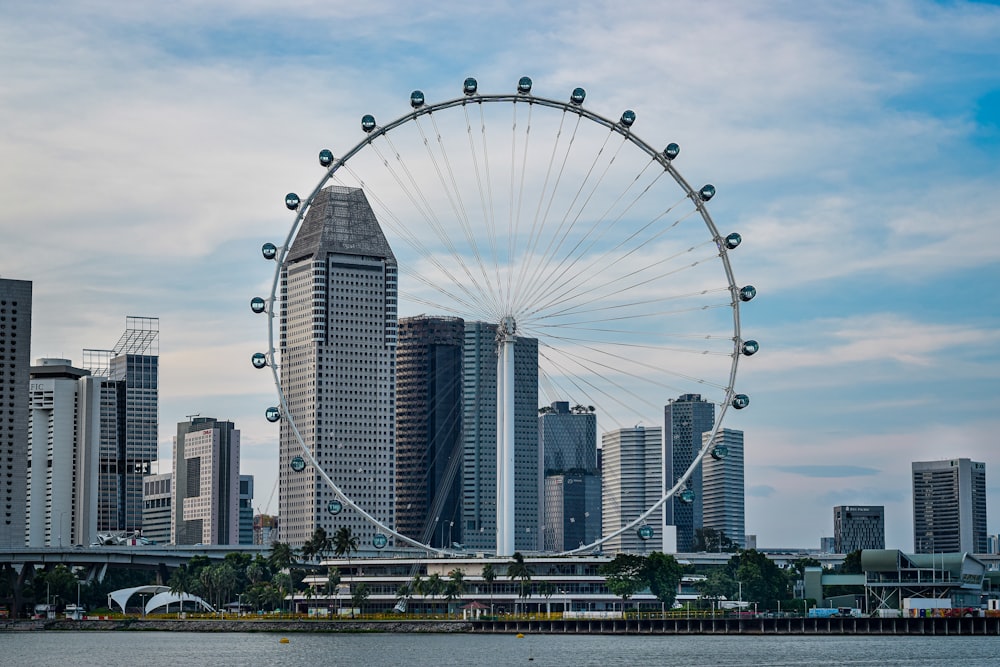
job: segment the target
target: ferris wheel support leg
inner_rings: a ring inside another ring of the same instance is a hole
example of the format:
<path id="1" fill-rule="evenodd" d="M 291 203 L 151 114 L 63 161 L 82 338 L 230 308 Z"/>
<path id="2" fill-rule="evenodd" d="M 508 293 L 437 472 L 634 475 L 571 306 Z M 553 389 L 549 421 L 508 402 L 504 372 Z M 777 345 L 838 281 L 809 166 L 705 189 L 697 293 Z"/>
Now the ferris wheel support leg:
<path id="1" fill-rule="evenodd" d="M 512 556 L 515 550 L 514 541 L 515 532 L 514 523 L 514 414 L 514 339 L 512 335 L 501 340 L 498 361 L 498 389 L 497 422 L 498 445 L 497 450 L 497 556 Z"/>

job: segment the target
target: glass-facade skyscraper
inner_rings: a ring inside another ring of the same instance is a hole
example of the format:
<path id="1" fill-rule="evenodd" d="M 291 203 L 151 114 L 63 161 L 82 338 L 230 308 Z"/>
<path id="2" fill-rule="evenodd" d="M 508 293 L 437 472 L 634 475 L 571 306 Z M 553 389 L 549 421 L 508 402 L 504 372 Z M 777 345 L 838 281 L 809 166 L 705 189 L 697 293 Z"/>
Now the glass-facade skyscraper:
<path id="1" fill-rule="evenodd" d="M 666 488 L 670 489 L 689 467 L 703 442 L 703 433 L 710 432 L 714 428 L 715 415 L 714 404 L 702 399 L 699 394 L 684 394 L 672 400 L 664 407 L 664 481 Z M 694 492 L 693 502 L 685 503 L 679 492 L 666 502 L 664 520 L 666 524 L 676 526 L 678 552 L 689 552 L 694 545 L 694 531 L 703 526 L 702 467 L 698 466 L 688 481 L 688 488 Z"/>
<path id="2" fill-rule="evenodd" d="M 30 352 L 32 312 L 32 285 L 30 281 L 0 279 L 0 360 L 5 372 L 0 375 L 0 402 L 4 419 L 0 434 L 0 490 L 0 544 L 6 548 L 25 546 L 26 529 L 27 473 Z"/>
<path id="3" fill-rule="evenodd" d="M 914 548 L 915 553 L 951 553 L 958 552 L 987 553 L 987 517 L 985 463 L 972 461 L 966 458 L 912 463 Z"/>
<path id="4" fill-rule="evenodd" d="M 744 441 L 744 431 L 729 429 L 720 429 L 716 435 L 711 452 L 718 452 L 714 457 L 711 453 L 702 459 L 702 527 L 722 532 L 730 540 L 741 548 L 746 548 L 745 529 Z M 711 433 L 706 431 L 701 442 L 706 443 Z"/>

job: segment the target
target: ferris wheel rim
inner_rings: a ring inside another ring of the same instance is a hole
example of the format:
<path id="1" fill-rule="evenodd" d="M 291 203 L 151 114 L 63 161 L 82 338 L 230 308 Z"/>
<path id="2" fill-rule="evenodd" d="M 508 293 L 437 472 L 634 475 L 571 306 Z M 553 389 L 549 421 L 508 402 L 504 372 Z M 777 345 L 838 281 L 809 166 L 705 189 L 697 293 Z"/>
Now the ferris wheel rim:
<path id="1" fill-rule="evenodd" d="M 722 426 L 723 419 L 736 394 L 735 385 L 743 341 L 741 329 L 739 290 L 722 236 L 699 194 L 673 165 L 672 160 L 637 135 L 629 126 L 592 111 L 579 103 L 538 96 L 531 93 L 485 94 L 476 92 L 440 102 L 423 104 L 384 125 L 364 129 L 366 135 L 342 155 L 334 159 L 310 194 L 297 203 L 295 217 L 283 244 L 276 248 L 274 277 L 266 307 L 268 318 L 268 345 L 266 357 L 278 395 L 281 419 L 287 423 L 304 457 L 341 501 L 378 529 L 415 548 L 439 555 L 456 555 L 453 549 L 432 547 L 391 528 L 361 507 L 332 480 L 307 447 L 291 413 L 280 380 L 274 336 L 275 305 L 281 278 L 281 270 L 296 235 L 320 191 L 329 184 L 337 172 L 379 138 L 422 117 L 456 107 L 493 104 L 520 104 L 535 105 L 575 114 L 615 132 L 659 164 L 691 200 L 719 250 L 718 257 L 722 264 L 730 294 L 733 328 L 731 362 L 728 380 L 710 436 L 699 450 L 683 475 L 652 505 L 630 522 L 589 544 L 563 551 L 558 555 L 568 555 L 596 550 L 605 543 L 644 523 L 648 517 L 661 508 L 684 486 L 710 450 Z"/>

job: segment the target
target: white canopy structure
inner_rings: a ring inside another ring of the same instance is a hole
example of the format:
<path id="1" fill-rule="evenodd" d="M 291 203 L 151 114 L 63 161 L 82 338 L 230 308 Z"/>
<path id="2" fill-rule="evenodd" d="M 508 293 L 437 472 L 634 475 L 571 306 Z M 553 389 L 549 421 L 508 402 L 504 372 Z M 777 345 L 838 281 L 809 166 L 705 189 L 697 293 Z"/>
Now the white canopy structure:
<path id="1" fill-rule="evenodd" d="M 108 594 L 110 608 L 114 602 L 125 614 L 128 602 L 135 594 L 151 594 L 150 598 L 145 604 L 144 613 L 148 614 L 154 610 L 173 603 L 192 602 L 208 611 L 215 611 L 213 607 L 199 597 L 185 592 L 173 593 L 168 586 L 156 585 L 149 585 L 116 590 Z"/>

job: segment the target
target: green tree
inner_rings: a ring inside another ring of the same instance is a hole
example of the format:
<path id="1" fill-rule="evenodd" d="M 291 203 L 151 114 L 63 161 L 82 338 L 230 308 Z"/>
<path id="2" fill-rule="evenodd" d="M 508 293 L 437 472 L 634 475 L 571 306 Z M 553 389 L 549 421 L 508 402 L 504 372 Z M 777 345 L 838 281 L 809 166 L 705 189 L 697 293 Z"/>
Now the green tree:
<path id="1" fill-rule="evenodd" d="M 325 586 L 325 592 L 328 599 L 333 596 L 335 590 L 338 589 L 341 582 L 341 573 L 339 568 L 334 566 L 327 567 L 327 578 Z"/>
<path id="2" fill-rule="evenodd" d="M 738 586 L 737 582 L 733 579 L 731 571 L 727 566 L 722 567 L 716 567 L 709 571 L 705 579 L 695 584 L 695 586 L 702 598 L 716 601 L 734 599 Z"/>
<path id="3" fill-rule="evenodd" d="M 445 583 L 441 576 L 435 572 L 428 576 L 422 583 L 422 592 L 425 596 L 429 596 L 432 601 L 432 605 L 437 596 L 444 592 Z"/>
<path id="4" fill-rule="evenodd" d="M 355 585 L 351 600 L 352 602 L 352 606 L 361 610 L 362 616 L 364 613 L 364 606 L 370 594 L 370 592 L 367 585 L 363 582 Z M 353 608 L 352 610 L 352 617 L 353 615 Z"/>
<path id="5" fill-rule="evenodd" d="M 317 527 L 310 538 L 306 540 L 301 549 L 303 559 L 307 561 L 314 559 L 318 562 L 328 553 L 333 549 L 333 541 L 328 535 L 323 527 Z"/>
<path id="6" fill-rule="evenodd" d="M 645 560 L 642 573 L 642 577 L 649 587 L 653 595 L 668 609 L 672 608 L 676 599 L 677 590 L 683 574 L 683 569 L 673 556 L 658 552 L 652 552 Z"/>
<path id="7" fill-rule="evenodd" d="M 493 587 L 497 574 L 494 567 L 491 563 L 487 563 L 483 566 L 481 574 L 483 581 L 487 584 L 489 592 L 490 606 L 491 615 L 493 612 Z"/>
<path id="8" fill-rule="evenodd" d="M 256 558 L 245 567 L 245 575 L 249 586 L 253 586 L 263 582 L 270 578 L 270 570 L 267 562 L 259 553 Z"/>
<path id="9" fill-rule="evenodd" d="M 722 552 L 731 553 L 739 551 L 739 546 L 722 531 L 709 527 L 695 529 L 692 547 L 692 551 L 697 552 Z"/>
<path id="10" fill-rule="evenodd" d="M 348 526 L 341 526 L 334 535 L 332 543 L 333 551 L 334 555 L 339 558 L 346 556 L 350 565 L 351 554 L 358 551 L 360 543 L 358 537 L 354 535 Z"/>
<path id="11" fill-rule="evenodd" d="M 289 570 L 292 566 L 298 562 L 298 556 L 295 549 L 289 543 L 275 542 L 272 546 L 271 552 L 268 558 L 268 563 L 274 572 Z"/>
<path id="12" fill-rule="evenodd" d="M 840 566 L 839 571 L 840 574 L 863 574 L 864 572 L 861 561 L 861 550 L 859 549 L 846 554 L 843 562 Z"/>
<path id="13" fill-rule="evenodd" d="M 539 582 L 538 589 L 538 594 L 544 597 L 546 601 L 546 614 L 551 616 L 551 611 L 550 598 L 556 593 L 556 586 L 550 581 L 545 581 Z"/>
<path id="14" fill-rule="evenodd" d="M 526 601 L 531 593 L 531 580 L 533 573 L 530 567 L 525 563 L 523 555 L 519 552 L 515 552 L 512 557 L 512 561 L 508 562 L 507 572 L 509 579 L 519 581 L 518 596 Z"/>
<path id="15" fill-rule="evenodd" d="M 643 575 L 645 564 L 645 558 L 637 555 L 623 553 L 619 553 L 613 560 L 600 566 L 598 573 L 605 577 L 606 584 L 609 590 L 613 594 L 622 598 L 623 608 L 627 600 L 637 592 L 643 589 L 646 585 Z"/>
<path id="16" fill-rule="evenodd" d="M 749 602 L 756 602 L 765 609 L 772 608 L 778 600 L 782 600 L 788 598 L 788 581 L 786 576 L 776 564 L 764 554 L 754 550 L 746 550 L 733 557 L 738 561 L 734 575 L 736 581 L 742 583 L 742 598 Z"/>

